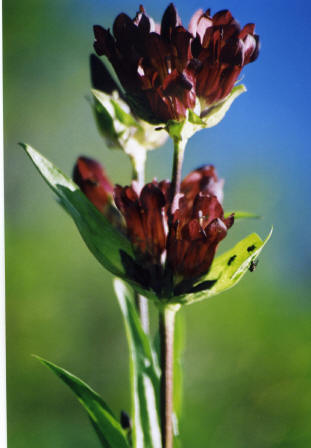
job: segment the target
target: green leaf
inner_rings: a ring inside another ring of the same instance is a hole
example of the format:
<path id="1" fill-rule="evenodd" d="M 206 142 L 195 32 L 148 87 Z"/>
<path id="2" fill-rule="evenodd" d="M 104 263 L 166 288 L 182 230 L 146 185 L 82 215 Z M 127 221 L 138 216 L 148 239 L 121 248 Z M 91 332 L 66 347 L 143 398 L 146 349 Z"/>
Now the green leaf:
<path id="1" fill-rule="evenodd" d="M 38 360 L 48 367 L 60 378 L 67 384 L 74 393 L 79 401 L 85 409 L 98 435 L 102 445 L 105 448 L 129 448 L 125 433 L 120 424 L 114 416 L 109 408 L 101 397 L 83 381 L 69 372 L 54 364 L 40 357 L 35 356 Z"/>
<path id="2" fill-rule="evenodd" d="M 188 112 L 188 121 L 193 124 L 205 127 L 205 122 L 201 119 L 199 115 L 198 115 L 193 111 L 190 109 Z"/>
<path id="3" fill-rule="evenodd" d="M 256 234 L 254 233 L 242 240 L 230 250 L 219 256 L 215 259 L 208 274 L 199 281 L 194 287 L 195 291 L 192 293 L 185 295 L 182 301 L 188 304 L 206 299 L 229 289 L 237 284 L 249 269 L 252 262 L 256 260 L 263 248 L 270 238 L 272 233 L 272 229 L 264 241 Z"/>
<path id="4" fill-rule="evenodd" d="M 129 347 L 133 417 L 133 444 L 135 448 L 162 448 L 159 412 L 160 388 L 160 372 L 154 351 L 148 336 L 143 331 L 140 321 L 133 303 L 134 299 L 132 290 L 123 282 L 119 279 L 115 279 L 114 284 L 115 291 L 120 305 L 124 320 Z"/>
<path id="5" fill-rule="evenodd" d="M 131 114 L 126 112 L 121 106 L 121 101 L 117 102 L 117 101 L 112 99 L 111 102 L 114 108 L 116 119 L 118 120 L 127 127 L 134 127 L 138 128 L 140 127 L 138 121 L 135 120 Z"/>
<path id="6" fill-rule="evenodd" d="M 120 250 L 131 256 L 133 256 L 131 245 L 125 236 L 112 226 L 109 222 L 95 207 L 80 190 L 76 184 L 49 161 L 38 152 L 28 145 L 21 144 L 43 178 L 58 197 L 63 205 L 75 222 L 79 230 L 81 235 L 89 249 L 102 265 L 113 273 L 118 276 L 125 277 L 124 269 L 121 261 Z"/>
<path id="7" fill-rule="evenodd" d="M 251 212 L 243 211 L 233 211 L 229 212 L 226 212 L 224 216 L 226 218 L 230 216 L 231 214 L 235 214 L 234 215 L 235 220 L 240 219 L 261 219 L 261 216 Z"/>
<path id="8" fill-rule="evenodd" d="M 205 127 L 209 128 L 214 126 L 218 124 L 222 120 L 236 98 L 246 91 L 246 87 L 242 84 L 241 84 L 234 87 L 230 93 L 224 100 L 208 109 L 206 113 L 201 113 L 201 117 L 205 124 Z"/>
<path id="9" fill-rule="evenodd" d="M 97 127 L 100 133 L 105 139 L 107 146 L 110 148 L 122 149 L 119 139 L 119 135 L 120 133 L 116 131 L 114 123 L 114 119 L 111 115 L 107 109 L 97 97 L 95 93 L 96 91 L 92 91 L 94 98 L 94 104 L 92 104 L 92 108 L 95 116 Z"/>

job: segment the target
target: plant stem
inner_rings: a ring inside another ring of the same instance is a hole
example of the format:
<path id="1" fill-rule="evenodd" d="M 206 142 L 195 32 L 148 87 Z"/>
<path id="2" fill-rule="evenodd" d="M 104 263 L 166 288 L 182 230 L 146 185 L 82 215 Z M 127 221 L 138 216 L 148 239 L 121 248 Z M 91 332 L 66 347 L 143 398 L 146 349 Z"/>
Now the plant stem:
<path id="1" fill-rule="evenodd" d="M 137 182 L 139 190 L 143 188 L 145 181 L 145 169 L 146 155 L 146 151 L 140 151 L 130 156 L 130 158 L 132 165 L 133 172 L 132 173 L 132 180 L 135 180 Z M 149 312 L 147 299 L 135 292 L 135 302 L 138 313 L 139 314 L 143 330 L 147 335 L 149 332 Z"/>
<path id="2" fill-rule="evenodd" d="M 162 444 L 163 448 L 173 448 L 173 376 L 174 344 L 175 316 L 176 312 L 176 308 L 167 306 L 160 311 L 159 322 L 159 327 L 161 350 L 161 369 L 162 373 L 161 378 L 161 418 Z"/>
<path id="3" fill-rule="evenodd" d="M 182 139 L 174 139 L 174 149 L 173 166 L 172 170 L 171 193 L 171 199 L 173 200 L 174 196 L 180 192 L 180 188 L 182 172 L 182 166 L 184 155 L 185 148 L 188 140 Z"/>

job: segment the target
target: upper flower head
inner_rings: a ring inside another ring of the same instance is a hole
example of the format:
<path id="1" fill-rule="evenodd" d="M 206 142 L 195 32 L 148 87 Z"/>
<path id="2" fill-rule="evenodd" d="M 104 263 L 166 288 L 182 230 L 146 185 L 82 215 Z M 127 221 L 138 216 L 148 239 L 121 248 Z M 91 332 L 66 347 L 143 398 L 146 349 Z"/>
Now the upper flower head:
<path id="1" fill-rule="evenodd" d="M 164 122 L 183 119 L 186 115 L 187 109 L 194 109 L 199 98 L 205 109 L 224 99 L 231 91 L 243 66 L 257 58 L 259 47 L 259 38 L 254 33 L 254 24 L 248 24 L 242 30 L 229 11 L 221 11 L 210 17 L 210 10 L 205 12 L 198 10 L 192 18 L 188 30 L 183 27 L 174 5 L 170 4 L 164 14 L 160 25 L 155 24 L 147 15 L 142 5 L 134 20 L 122 13 L 114 21 L 112 35 L 109 29 L 105 29 L 98 25 L 94 26 L 95 40 L 94 47 L 98 55 L 106 55 L 114 68 L 137 113 L 150 122 Z"/>

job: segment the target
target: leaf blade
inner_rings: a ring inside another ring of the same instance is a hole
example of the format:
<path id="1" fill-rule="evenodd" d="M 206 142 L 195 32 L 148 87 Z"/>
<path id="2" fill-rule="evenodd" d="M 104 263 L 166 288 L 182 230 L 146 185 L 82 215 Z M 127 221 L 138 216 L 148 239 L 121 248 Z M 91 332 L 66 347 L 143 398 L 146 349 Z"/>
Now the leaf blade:
<path id="1" fill-rule="evenodd" d="M 207 113 L 202 116 L 201 117 L 205 124 L 206 128 L 214 127 L 216 125 L 223 119 L 230 108 L 235 99 L 243 93 L 246 92 L 246 88 L 243 84 L 239 84 L 234 87 L 233 88 L 227 97 L 218 104 L 215 105 L 208 109 Z"/>
<path id="2" fill-rule="evenodd" d="M 235 220 L 240 219 L 261 219 L 261 216 L 255 213 L 244 211 L 229 211 L 231 212 L 227 212 L 224 214 L 225 218 L 229 217 L 232 214 L 234 214 L 234 218 Z"/>
<path id="3" fill-rule="evenodd" d="M 32 147 L 22 143 L 21 145 L 45 181 L 58 197 L 75 222 L 81 235 L 89 249 L 102 265 L 107 269 L 116 275 L 124 277 L 124 270 L 120 253 L 122 251 L 131 256 L 132 256 L 132 249 L 128 240 L 116 229 L 112 226 L 109 222 L 95 207 L 87 198 L 73 181 L 65 175 L 59 169 Z"/>
<path id="4" fill-rule="evenodd" d="M 133 439 L 135 448 L 162 448 L 159 413 L 159 393 L 160 389 L 159 376 L 160 374 L 149 338 L 143 331 L 139 318 L 133 304 L 133 298 L 132 291 L 119 279 L 115 279 L 114 284 L 115 291 L 119 302 L 125 325 L 127 337 L 129 345 L 133 415 Z"/>
<path id="5" fill-rule="evenodd" d="M 48 367 L 61 379 L 65 382 L 74 393 L 86 411 L 91 421 L 94 426 L 100 440 L 103 447 L 108 448 L 130 448 L 124 432 L 120 424 L 116 419 L 107 405 L 99 395 L 84 382 L 74 375 L 53 363 L 38 356 L 35 356 L 40 362 Z"/>
<path id="6" fill-rule="evenodd" d="M 208 274 L 199 281 L 195 287 L 197 291 L 186 295 L 184 299 L 185 303 L 189 304 L 206 299 L 225 291 L 231 288 L 237 284 L 249 269 L 251 263 L 257 258 L 264 247 L 272 235 L 273 227 L 264 241 L 256 234 L 254 233 L 248 236 L 235 245 L 232 249 L 217 257 L 214 261 Z M 205 283 L 211 285 L 208 289 L 203 289 Z M 200 291 L 200 284 L 202 288 Z"/>

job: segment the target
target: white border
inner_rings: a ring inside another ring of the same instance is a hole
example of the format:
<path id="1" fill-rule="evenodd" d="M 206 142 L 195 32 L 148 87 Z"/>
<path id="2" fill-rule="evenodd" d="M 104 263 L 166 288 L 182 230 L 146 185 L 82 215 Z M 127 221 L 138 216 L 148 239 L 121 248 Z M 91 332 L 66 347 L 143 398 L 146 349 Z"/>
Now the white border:
<path id="1" fill-rule="evenodd" d="M 7 429 L 6 406 L 6 360 L 5 337 L 5 286 L 4 239 L 4 165 L 3 160 L 4 156 L 3 151 L 3 77 L 2 38 L 2 1 L 0 0 L 0 136 L 1 140 L 0 145 L 0 447 L 7 448 Z"/>

